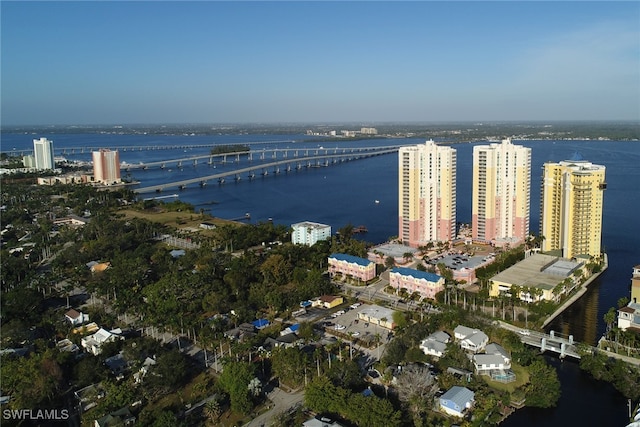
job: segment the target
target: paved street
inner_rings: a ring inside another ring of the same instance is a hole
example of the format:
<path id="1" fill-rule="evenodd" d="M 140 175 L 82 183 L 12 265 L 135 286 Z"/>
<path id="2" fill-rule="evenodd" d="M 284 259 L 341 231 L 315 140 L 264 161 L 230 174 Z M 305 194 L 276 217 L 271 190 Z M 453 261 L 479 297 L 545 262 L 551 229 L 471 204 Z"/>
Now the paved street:
<path id="1" fill-rule="evenodd" d="M 245 425 L 245 427 L 265 427 L 269 426 L 273 418 L 279 414 L 294 407 L 298 404 L 302 403 L 304 396 L 304 391 L 299 391 L 291 393 L 288 393 L 277 387 L 268 394 L 268 399 L 272 402 L 273 406 L 266 412 L 260 415 Z"/>

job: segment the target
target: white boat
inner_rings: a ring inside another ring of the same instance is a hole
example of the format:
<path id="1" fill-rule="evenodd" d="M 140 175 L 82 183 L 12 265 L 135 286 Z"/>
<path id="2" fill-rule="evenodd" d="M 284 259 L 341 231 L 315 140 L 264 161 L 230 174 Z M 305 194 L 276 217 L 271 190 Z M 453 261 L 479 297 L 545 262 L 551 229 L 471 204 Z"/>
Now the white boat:
<path id="1" fill-rule="evenodd" d="M 378 200 L 373 201 L 376 203 L 374 204 L 378 204 L 381 202 Z"/>

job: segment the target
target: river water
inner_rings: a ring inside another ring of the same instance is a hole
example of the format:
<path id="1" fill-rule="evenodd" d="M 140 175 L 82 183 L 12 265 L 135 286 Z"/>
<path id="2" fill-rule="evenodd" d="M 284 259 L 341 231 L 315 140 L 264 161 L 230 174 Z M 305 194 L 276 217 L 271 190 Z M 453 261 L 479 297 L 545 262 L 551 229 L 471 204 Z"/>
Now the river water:
<path id="1" fill-rule="evenodd" d="M 397 234 L 398 219 L 397 154 L 391 154 L 320 168 L 311 168 L 220 185 L 212 183 L 203 188 L 194 186 L 181 191 L 167 190 L 166 194 L 179 193 L 179 198 L 215 216 L 229 219 L 251 214 L 251 222 L 272 220 L 276 223 L 289 225 L 296 222 L 307 220 L 330 224 L 334 231 L 347 224 L 365 225 L 369 232 L 360 238 L 378 244 Z M 531 231 L 537 232 L 539 227 L 540 181 L 543 162 L 566 160 L 578 152 L 587 160 L 606 166 L 607 189 L 604 200 L 603 246 L 609 256 L 609 269 L 594 282 L 587 293 L 553 322 L 549 328 L 574 337 L 578 341 L 594 345 L 605 330 L 603 316 L 610 307 L 615 306 L 619 297 L 628 296 L 632 267 L 640 263 L 640 225 L 636 213 L 640 211 L 640 142 L 604 141 L 513 141 L 532 149 Z M 381 139 L 345 142 L 314 141 L 303 135 L 165 136 L 152 135 L 12 134 L 3 133 L 2 138 L 2 151 L 32 150 L 32 140 L 43 136 L 53 140 L 57 155 L 60 147 L 83 147 L 104 148 L 130 146 L 154 146 L 245 143 L 257 151 L 273 148 L 339 148 L 423 143 L 417 139 Z M 549 358 L 557 369 L 562 383 L 562 395 L 558 407 L 546 410 L 528 408 L 518 411 L 505 421 L 506 426 L 626 425 L 627 419 L 627 401 L 609 385 L 592 379 L 580 371 L 576 363 L 569 361 L 560 362 Z M 130 177 L 145 186 L 215 174 L 227 168 L 248 166 L 242 163 L 238 165 L 183 164 L 181 168 L 169 166 L 165 169 L 130 170 Z M 453 144 L 458 151 L 457 198 L 458 222 L 471 222 L 471 172 L 473 144 Z M 209 148 L 181 148 L 167 150 L 120 150 L 120 159 L 131 164 L 179 158 L 207 153 Z M 71 154 L 68 150 L 64 155 L 69 159 L 90 161 L 90 152 Z"/>

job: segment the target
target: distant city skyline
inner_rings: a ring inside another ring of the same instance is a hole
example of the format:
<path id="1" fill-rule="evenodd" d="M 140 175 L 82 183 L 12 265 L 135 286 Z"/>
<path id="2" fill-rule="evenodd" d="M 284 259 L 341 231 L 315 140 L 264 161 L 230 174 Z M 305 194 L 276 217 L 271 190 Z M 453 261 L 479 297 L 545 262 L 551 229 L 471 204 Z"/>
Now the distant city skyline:
<path id="1" fill-rule="evenodd" d="M 241 2 L 22 2 L 1 1 L 1 125 L 176 123 L 334 123 L 607 120 L 638 120 L 640 116 L 640 4 L 636 2 Z"/>

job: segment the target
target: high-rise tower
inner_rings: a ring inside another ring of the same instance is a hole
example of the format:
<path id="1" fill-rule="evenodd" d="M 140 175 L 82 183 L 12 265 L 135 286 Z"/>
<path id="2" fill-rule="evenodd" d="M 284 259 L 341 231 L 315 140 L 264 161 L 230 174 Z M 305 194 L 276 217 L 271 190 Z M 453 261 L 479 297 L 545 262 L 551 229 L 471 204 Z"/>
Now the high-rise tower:
<path id="1" fill-rule="evenodd" d="M 429 242 L 442 241 L 450 241 L 455 237 L 456 225 L 456 150 L 450 147 L 438 146 L 431 140 L 423 144 L 412 146 L 407 146 L 399 148 L 399 237 L 403 243 L 413 247 L 423 246 Z"/>
<path id="2" fill-rule="evenodd" d="M 558 163 L 545 163 L 543 167 L 541 197 L 540 233 L 544 238 L 542 244 L 542 251 L 550 251 L 559 250 L 562 257 L 571 258 L 577 255 L 599 256 L 601 252 L 601 243 L 603 200 L 603 191 L 606 187 L 604 166 L 593 164 L 576 155 L 572 160 L 562 161 Z"/>
<path id="3" fill-rule="evenodd" d="M 119 152 L 106 149 L 99 149 L 101 150 L 92 152 L 94 172 L 94 181 L 106 184 L 112 184 L 121 182 Z"/>
<path id="4" fill-rule="evenodd" d="M 54 169 L 55 165 L 53 147 L 53 141 L 46 139 L 48 138 L 33 139 L 34 148 L 35 169 L 39 170 Z"/>
<path id="5" fill-rule="evenodd" d="M 510 139 L 506 139 L 499 143 L 475 146 L 473 150 L 472 233 L 472 239 L 499 245 L 514 244 L 524 240 L 529 235 L 531 155 L 531 149 L 526 147 L 512 144 Z"/>

